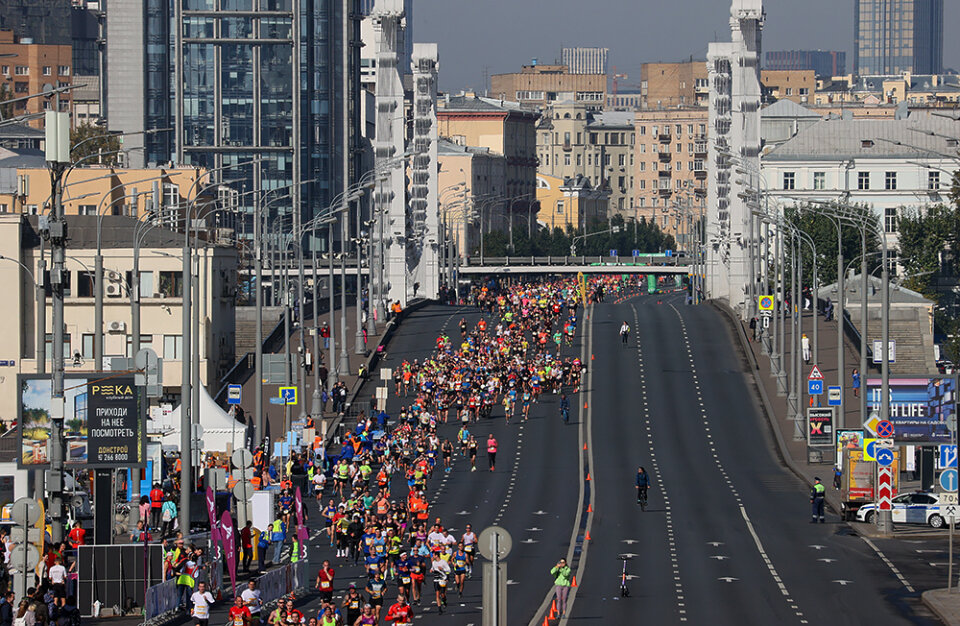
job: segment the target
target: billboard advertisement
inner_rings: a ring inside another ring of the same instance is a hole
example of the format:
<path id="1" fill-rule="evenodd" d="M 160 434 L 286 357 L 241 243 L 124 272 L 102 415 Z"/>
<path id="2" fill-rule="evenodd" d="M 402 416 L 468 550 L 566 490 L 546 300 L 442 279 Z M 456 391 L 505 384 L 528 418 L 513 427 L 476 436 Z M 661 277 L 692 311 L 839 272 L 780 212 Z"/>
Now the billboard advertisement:
<path id="1" fill-rule="evenodd" d="M 114 468 L 119 467 L 141 467 L 145 465 L 146 449 L 144 423 L 140 416 L 138 397 L 132 376 L 106 378 L 75 374 L 64 377 L 64 462 L 66 467 Z M 51 381 L 49 375 L 21 375 L 19 379 L 18 421 L 20 437 L 19 466 L 23 468 L 45 467 L 50 464 L 51 408 Z"/>
<path id="2" fill-rule="evenodd" d="M 942 444 L 952 442 L 948 422 L 955 422 L 957 407 L 957 379 L 953 377 L 937 376 L 911 377 L 894 377 L 889 378 L 890 408 L 889 420 L 894 424 L 894 440 L 900 444 Z M 869 413 L 881 414 L 881 378 L 872 377 L 867 380 L 867 402 Z"/>

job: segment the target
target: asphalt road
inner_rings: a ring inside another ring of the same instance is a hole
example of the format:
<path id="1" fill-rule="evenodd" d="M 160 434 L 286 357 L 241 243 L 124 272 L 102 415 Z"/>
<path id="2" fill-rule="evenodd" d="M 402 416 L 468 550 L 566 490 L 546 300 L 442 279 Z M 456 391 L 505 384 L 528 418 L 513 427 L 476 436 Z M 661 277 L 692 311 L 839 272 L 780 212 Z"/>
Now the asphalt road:
<path id="1" fill-rule="evenodd" d="M 687 307 L 680 296 L 635 298 L 622 304 L 596 306 L 594 319 L 592 413 L 588 418 L 594 453 L 589 460 L 593 493 L 590 533 L 569 622 L 578 623 L 736 624 L 751 623 L 805 624 L 936 623 L 918 602 L 916 589 L 876 552 L 896 546 L 870 544 L 828 513 L 827 523 L 811 525 L 807 488 L 777 460 L 767 423 L 758 410 L 733 341 L 722 318 L 712 307 Z M 652 478 L 648 510 L 642 513 L 636 503 L 634 477 L 638 465 L 644 465 Z M 621 554 L 627 554 L 630 597 L 620 598 Z M 619 343 L 616 331 L 625 319 L 636 331 L 626 347 Z M 904 555 L 915 549 L 897 545 L 897 553 Z"/>

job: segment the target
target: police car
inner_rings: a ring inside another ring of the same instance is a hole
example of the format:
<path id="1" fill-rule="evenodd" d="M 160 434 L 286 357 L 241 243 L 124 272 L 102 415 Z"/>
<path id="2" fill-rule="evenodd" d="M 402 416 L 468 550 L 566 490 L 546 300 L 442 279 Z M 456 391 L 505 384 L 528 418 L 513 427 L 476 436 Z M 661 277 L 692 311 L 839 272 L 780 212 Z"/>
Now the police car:
<path id="1" fill-rule="evenodd" d="M 939 510 L 939 497 L 936 493 L 918 492 L 897 495 L 892 501 L 892 519 L 893 523 L 928 524 L 934 528 L 942 528 L 946 522 Z M 877 507 L 876 503 L 870 503 L 862 506 L 857 510 L 856 517 L 859 522 L 876 523 Z"/>

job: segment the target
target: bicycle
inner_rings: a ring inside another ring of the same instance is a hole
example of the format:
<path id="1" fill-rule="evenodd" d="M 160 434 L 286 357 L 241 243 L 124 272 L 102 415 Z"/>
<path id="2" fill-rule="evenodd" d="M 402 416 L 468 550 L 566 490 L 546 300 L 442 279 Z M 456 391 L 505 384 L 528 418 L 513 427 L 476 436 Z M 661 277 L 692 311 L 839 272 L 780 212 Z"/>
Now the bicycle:
<path id="1" fill-rule="evenodd" d="M 629 597 L 630 593 L 627 584 L 627 577 L 626 564 L 628 560 L 632 559 L 634 555 L 628 554 L 619 554 L 618 557 L 623 562 L 621 580 L 620 593 L 621 597 Z"/>
<path id="2" fill-rule="evenodd" d="M 647 488 L 638 488 L 638 499 L 637 501 L 640 505 L 642 511 L 646 511 L 647 505 Z"/>

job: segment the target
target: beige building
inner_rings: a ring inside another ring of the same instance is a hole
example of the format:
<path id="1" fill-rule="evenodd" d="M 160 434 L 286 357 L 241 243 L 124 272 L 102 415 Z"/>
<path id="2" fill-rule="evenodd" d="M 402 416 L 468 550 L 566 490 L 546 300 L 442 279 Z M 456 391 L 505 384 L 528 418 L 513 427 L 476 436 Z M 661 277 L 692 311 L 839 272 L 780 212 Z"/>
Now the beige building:
<path id="1" fill-rule="evenodd" d="M 954 74 L 930 75 L 904 74 L 888 76 L 865 76 L 857 77 L 849 75 L 819 80 L 815 104 L 824 106 L 859 105 L 872 107 L 881 106 L 896 106 L 905 102 L 912 107 L 956 108 L 960 102 L 960 77 Z"/>
<path id="2" fill-rule="evenodd" d="M 55 88 L 70 85 L 72 78 L 72 45 L 56 45 L 36 44 L 26 39 L 18 40 L 11 29 L 0 29 L 0 86 L 9 93 L 11 98 L 20 98 L 29 95 L 43 93 L 45 84 Z M 13 103 L 10 117 L 41 113 L 46 110 L 55 110 L 57 98 L 39 97 Z M 71 92 L 67 91 L 59 95 L 60 111 L 71 111 Z M 43 128 L 43 119 L 35 119 L 28 123 L 35 128 Z"/>
<path id="3" fill-rule="evenodd" d="M 564 179 L 539 173 L 537 194 L 540 209 L 537 215 L 538 223 L 551 230 L 559 228 L 565 231 L 570 230 L 581 229 L 593 222 L 606 220 L 609 214 L 610 190 L 593 188 L 587 178 L 581 175 L 571 178 Z"/>
<path id="4" fill-rule="evenodd" d="M 609 209 L 611 214 L 618 213 L 627 218 L 633 216 L 634 186 L 634 150 L 635 136 L 632 112 L 595 112 L 582 103 L 567 101 L 556 103 L 544 110 L 537 128 L 537 144 L 540 174 L 552 176 L 562 180 L 584 177 L 593 188 L 606 189 L 610 194 Z"/>
<path id="5" fill-rule="evenodd" d="M 131 307 L 129 298 L 134 251 L 132 245 L 135 227 L 144 235 L 139 253 L 141 310 L 141 348 L 152 348 L 163 361 L 163 385 L 166 402 L 179 395 L 182 357 L 192 351 L 182 342 L 182 235 L 126 217 L 103 217 L 102 236 L 105 275 L 103 320 L 105 368 L 110 369 L 111 357 L 131 357 Z M 17 375 L 37 372 L 37 340 L 35 284 L 41 252 L 37 218 L 21 215 L 1 215 L 0 224 L 0 282 L 7 287 L 0 313 L 8 322 L 6 332 L 0 335 L 0 420 L 8 421 L 16 417 Z M 237 284 L 237 255 L 234 247 L 200 244 L 197 264 L 199 296 L 191 300 L 200 312 L 199 352 L 201 381 L 214 394 L 219 378 L 234 365 L 235 296 Z M 68 218 L 69 247 L 67 251 L 64 320 L 66 328 L 64 351 L 68 374 L 94 371 L 94 275 L 97 223 L 96 217 L 74 216 Z M 45 371 L 52 370 L 52 303 L 48 295 L 45 308 Z M 49 269 L 49 247 L 44 250 Z"/>
<path id="6" fill-rule="evenodd" d="M 66 215 L 94 215 L 98 214 L 135 216 L 143 214 L 151 204 L 154 184 L 161 195 L 165 218 L 171 220 L 177 219 L 177 211 L 186 202 L 192 201 L 208 184 L 205 177 L 197 184 L 198 177 L 205 176 L 206 169 L 191 167 L 179 167 L 143 169 L 92 166 L 75 168 L 66 176 L 63 207 Z M 34 215 L 47 211 L 51 196 L 51 182 L 48 170 L 25 158 L 23 167 L 0 167 L 0 213 L 22 213 Z M 7 159 L 2 164 L 18 165 L 15 159 Z"/>
<path id="7" fill-rule="evenodd" d="M 507 206 L 506 185 L 506 158 L 486 148 L 463 146 L 442 138 L 438 145 L 438 160 L 439 168 L 438 187 L 440 191 L 441 211 L 462 255 L 473 254 L 478 248 L 481 234 L 496 231 L 504 232 L 510 227 L 506 215 Z"/>
<path id="8" fill-rule="evenodd" d="M 512 211 L 515 218 L 526 217 L 531 209 L 535 211 L 537 162 L 536 141 L 536 121 L 540 114 L 520 107 L 519 103 L 502 101 L 481 97 L 469 93 L 461 96 L 448 96 L 439 100 L 437 113 L 439 135 L 458 145 L 489 149 L 490 153 L 504 157 L 506 182 L 502 191 L 508 210 Z"/>
<path id="9" fill-rule="evenodd" d="M 677 108 L 679 109 L 636 111 L 634 123 L 636 134 L 635 157 L 635 176 L 636 214 L 654 222 L 664 231 L 677 237 L 679 222 L 677 206 L 688 207 L 698 212 L 705 207 L 707 179 L 708 110 L 704 108 Z"/>
<path id="10" fill-rule="evenodd" d="M 806 104 L 816 102 L 817 79 L 814 70 L 761 70 L 761 83 L 766 94 L 776 100 L 787 99 L 799 104 Z"/>
<path id="11" fill-rule="evenodd" d="M 571 73 L 566 65 L 546 65 L 532 64 L 523 66 L 519 73 L 496 74 L 491 77 L 491 95 L 496 98 L 514 100 L 527 107 L 538 108 L 547 106 L 558 100 L 567 99 L 585 104 L 594 109 L 601 109 L 605 102 L 607 90 L 607 74 L 589 74 Z"/>
<path id="12" fill-rule="evenodd" d="M 646 63 L 641 65 L 641 87 L 642 109 L 656 109 L 683 106 L 706 106 L 709 90 L 706 61 L 692 61 L 673 63 Z"/>

